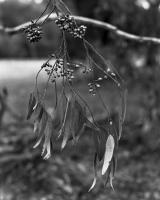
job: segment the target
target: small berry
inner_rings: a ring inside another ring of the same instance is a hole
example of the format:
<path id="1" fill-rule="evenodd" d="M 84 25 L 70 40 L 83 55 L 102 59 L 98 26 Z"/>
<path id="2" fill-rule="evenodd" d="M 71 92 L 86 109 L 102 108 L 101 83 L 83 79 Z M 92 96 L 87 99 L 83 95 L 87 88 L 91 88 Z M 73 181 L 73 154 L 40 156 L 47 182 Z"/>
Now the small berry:
<path id="1" fill-rule="evenodd" d="M 68 15 L 63 15 L 58 17 L 55 21 L 55 22 L 60 29 L 61 30 L 68 31 L 66 32 L 70 33 L 73 37 L 82 39 L 84 37 L 86 30 L 86 26 L 82 25 L 78 27 L 77 26 L 77 25 L 73 17 L 72 17 L 67 14 Z"/>
<path id="2" fill-rule="evenodd" d="M 100 84 L 96 84 L 96 87 L 99 88 L 102 86 Z"/>
<path id="3" fill-rule="evenodd" d="M 25 28 L 24 31 L 27 36 L 27 39 L 30 40 L 28 41 L 32 43 L 37 42 L 42 38 L 42 28 L 35 23 L 33 21 L 32 24 Z"/>

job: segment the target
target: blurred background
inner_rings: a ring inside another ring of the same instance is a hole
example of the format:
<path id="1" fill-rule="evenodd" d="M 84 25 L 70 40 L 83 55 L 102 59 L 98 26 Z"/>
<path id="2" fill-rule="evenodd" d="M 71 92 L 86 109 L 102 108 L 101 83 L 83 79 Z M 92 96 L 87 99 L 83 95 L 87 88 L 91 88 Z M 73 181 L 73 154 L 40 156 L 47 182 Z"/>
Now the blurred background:
<path id="1" fill-rule="evenodd" d="M 159 158 L 160 148 L 160 48 L 158 45 L 146 43 L 140 43 L 123 39 L 114 34 L 109 31 L 98 28 L 94 26 L 88 26 L 86 38 L 98 49 L 105 58 L 111 61 L 126 82 L 128 90 L 127 109 L 127 114 L 124 126 L 123 135 L 119 145 L 118 160 L 118 165 L 116 175 L 114 182 L 115 193 L 109 187 L 104 188 L 102 181 L 100 179 L 94 190 L 90 193 L 87 192 L 92 182 L 93 173 L 92 168 L 92 162 L 94 149 L 90 139 L 89 134 L 84 134 L 77 147 L 70 145 L 61 153 L 58 142 L 55 148 L 55 154 L 47 161 L 42 160 L 40 149 L 36 150 L 32 148 L 35 141 L 32 123 L 25 120 L 29 93 L 33 90 L 36 74 L 47 57 L 56 50 L 59 44 L 60 33 L 57 27 L 54 23 L 49 23 L 44 25 L 43 30 L 44 34 L 42 40 L 36 44 L 30 44 L 26 39 L 24 34 L 19 34 L 11 36 L 4 34 L 0 34 L 0 149 L 0 199 L 9 200 L 57 200 L 61 199 L 86 200 L 94 199 L 101 200 L 107 199 L 114 200 L 160 200 L 160 172 L 159 170 L 160 164 Z M 64 0 L 73 14 L 88 17 L 110 23 L 125 31 L 142 36 L 160 37 L 160 0 Z M 44 0 L 0 0 L 0 26 L 9 27 L 13 27 L 38 17 L 44 9 L 48 1 Z M 113 89 L 112 84 L 108 84 L 103 92 L 103 94 L 110 107 L 113 117 L 117 111 L 117 91 Z M 80 43 L 67 36 L 70 56 L 74 59 L 82 61 L 86 59 Z M 94 108 L 94 115 L 102 115 L 97 103 L 89 98 L 90 103 Z M 48 101 L 52 101 L 53 96 L 52 91 L 48 95 Z M 39 83 L 43 85 L 45 77 L 42 76 Z M 80 82 L 78 86 L 83 90 L 83 84 Z M 86 90 L 84 90 L 82 94 L 87 96 Z M 106 119 L 100 116 L 101 121 Z"/>

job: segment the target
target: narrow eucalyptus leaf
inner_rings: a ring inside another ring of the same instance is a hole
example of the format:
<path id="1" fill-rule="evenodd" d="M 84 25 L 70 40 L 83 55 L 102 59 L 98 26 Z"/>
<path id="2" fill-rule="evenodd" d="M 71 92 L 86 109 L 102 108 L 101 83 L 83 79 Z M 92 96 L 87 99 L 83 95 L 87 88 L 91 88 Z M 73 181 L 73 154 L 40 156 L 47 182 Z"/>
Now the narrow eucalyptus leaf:
<path id="1" fill-rule="evenodd" d="M 110 171 L 109 177 L 110 183 L 110 185 L 114 192 L 113 181 L 116 168 L 116 164 L 115 157 L 113 156 L 110 166 L 111 170 Z"/>
<path id="2" fill-rule="evenodd" d="M 106 142 L 106 146 L 104 158 L 104 162 L 102 168 L 102 174 L 103 176 L 106 172 L 110 164 L 111 159 L 112 160 L 115 144 L 115 143 L 114 139 L 112 135 L 109 135 L 107 140 Z"/>
<path id="3" fill-rule="evenodd" d="M 113 191 L 115 191 L 113 185 L 113 175 L 110 171 L 109 179 L 110 181 L 110 185 Z"/>
<path id="4" fill-rule="evenodd" d="M 115 147 L 118 148 L 119 137 L 119 133 L 118 133 L 114 123 L 110 124 L 112 125 L 109 124 L 109 128 L 107 129 L 109 129 L 109 133 L 113 135 L 112 136 L 114 137 L 115 144 Z"/>
<path id="5" fill-rule="evenodd" d="M 41 136 L 38 140 L 33 147 L 33 148 L 37 148 L 40 144 L 42 142 L 43 136 Z"/>
<path id="6" fill-rule="evenodd" d="M 40 130 L 39 133 L 40 138 L 42 135 L 44 135 L 45 130 L 47 125 L 48 120 L 48 116 L 46 112 L 44 112 L 42 117 Z"/>
<path id="7" fill-rule="evenodd" d="M 98 158 L 100 162 L 103 158 L 105 153 L 106 146 L 106 143 L 108 136 L 107 130 L 105 128 L 101 127 L 100 130 L 101 131 L 93 131 L 93 135 L 96 149 Z"/>
<path id="8" fill-rule="evenodd" d="M 40 111 L 38 117 L 38 121 L 40 122 L 42 118 L 44 112 L 44 108 L 42 107 L 41 106 Z"/>
<path id="9" fill-rule="evenodd" d="M 72 115 L 72 117 L 71 130 L 74 141 L 76 139 L 79 139 L 83 132 L 85 127 L 86 118 L 86 114 L 85 110 L 80 104 L 76 99 L 74 102 L 73 100 L 71 113 Z"/>
<path id="10" fill-rule="evenodd" d="M 36 119 L 34 122 L 34 127 L 33 132 L 36 134 L 38 134 L 39 130 L 39 121 Z"/>
<path id="11" fill-rule="evenodd" d="M 96 125 L 86 118 L 86 126 L 96 131 L 100 131 L 100 130 Z"/>
<path id="12" fill-rule="evenodd" d="M 61 104 L 60 115 L 60 122 L 61 126 L 59 131 L 58 138 L 60 138 L 64 132 L 64 129 L 66 121 L 67 114 L 68 110 L 69 102 L 68 98 L 64 98 L 67 100 L 65 102 L 63 97 L 60 103 L 61 103 L 60 106 Z"/>
<path id="13" fill-rule="evenodd" d="M 39 118 L 40 112 L 42 108 L 42 106 L 40 102 L 37 102 L 34 107 L 33 110 L 35 115 L 37 119 Z M 40 120 L 38 120 L 38 121 L 39 121 Z"/>
<path id="14" fill-rule="evenodd" d="M 72 133 L 70 132 L 72 131 L 71 128 L 72 114 L 71 116 L 72 110 L 72 106 L 71 108 L 72 103 L 72 99 L 69 99 L 68 102 L 66 110 L 66 115 L 64 121 L 64 125 L 62 130 L 63 132 L 63 138 L 61 146 L 61 150 L 62 148 L 63 150 L 66 145 Z"/>
<path id="15" fill-rule="evenodd" d="M 30 95 L 28 106 L 27 120 L 30 119 L 31 116 L 34 111 L 34 109 L 33 109 L 36 104 L 36 99 L 33 94 L 32 92 Z"/>
<path id="16" fill-rule="evenodd" d="M 108 181 L 109 183 L 110 177 L 111 167 L 110 164 L 105 174 L 105 184 L 103 185 L 107 186 Z"/>
<path id="17" fill-rule="evenodd" d="M 51 155 L 51 137 L 54 130 L 54 125 L 52 121 L 50 120 L 48 120 L 48 121 L 47 125 L 48 123 L 47 130 L 45 132 L 44 138 L 45 136 L 43 147 L 42 152 L 41 156 L 42 155 L 44 159 L 48 159 Z M 45 153 L 46 151 L 46 155 Z"/>
<path id="18" fill-rule="evenodd" d="M 116 171 L 117 165 L 117 159 L 115 154 L 112 159 L 112 171 L 111 169 L 113 176 L 114 177 Z"/>
<path id="19" fill-rule="evenodd" d="M 118 123 L 119 123 L 118 133 L 119 141 L 122 135 L 122 126 L 123 124 L 120 116 L 119 115 L 119 119 Z"/>
<path id="20" fill-rule="evenodd" d="M 124 122 L 126 114 L 126 110 L 127 96 L 127 89 L 125 88 L 122 94 L 122 109 L 121 114 L 122 124 Z"/>
<path id="21" fill-rule="evenodd" d="M 96 170 L 97 166 L 97 153 L 95 153 L 94 160 L 93 168 L 94 172 L 94 179 L 92 184 L 89 190 L 87 191 L 89 192 L 95 187 L 97 180 L 97 168 Z"/>
<path id="22" fill-rule="evenodd" d="M 95 131 L 93 131 L 93 137 L 96 150 L 99 160 L 100 160 L 100 156 L 101 158 L 100 153 L 100 144 L 99 133 Z"/>
<path id="23" fill-rule="evenodd" d="M 92 184 L 89 190 L 87 191 L 89 192 L 95 187 L 97 180 L 97 178 L 95 176 Z"/>
<path id="24" fill-rule="evenodd" d="M 75 140 L 73 137 L 74 142 L 76 142 L 77 143 L 80 138 L 85 131 L 85 127 L 86 127 L 84 123 L 83 126 L 78 133 L 79 134 L 76 134 Z"/>

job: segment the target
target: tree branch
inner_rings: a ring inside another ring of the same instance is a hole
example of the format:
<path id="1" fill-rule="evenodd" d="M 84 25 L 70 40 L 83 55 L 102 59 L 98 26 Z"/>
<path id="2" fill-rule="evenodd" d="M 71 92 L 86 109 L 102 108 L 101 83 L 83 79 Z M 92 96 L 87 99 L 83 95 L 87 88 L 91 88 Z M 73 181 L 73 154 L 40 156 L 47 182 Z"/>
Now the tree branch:
<path id="1" fill-rule="evenodd" d="M 145 42 L 157 44 L 159 45 L 160 43 L 160 38 L 152 37 L 140 36 L 129 33 L 119 29 L 119 28 L 111 24 L 97 20 L 89 18 L 77 16 L 73 16 L 77 23 L 84 23 L 88 24 L 101 28 L 108 30 L 112 32 L 118 36 L 122 38 L 138 42 Z M 6 34 L 11 35 L 17 34 L 22 32 L 24 28 L 31 24 L 31 22 L 28 22 L 21 25 L 11 28 L 7 28 L 0 26 L 0 31 L 1 35 L 2 33 Z M 47 15 L 38 20 L 37 24 L 39 24 L 43 23 L 45 19 L 47 19 L 45 22 L 45 23 L 50 22 L 56 19 L 57 17 L 58 16 L 54 13 L 50 15 L 48 19 L 47 16 Z"/>

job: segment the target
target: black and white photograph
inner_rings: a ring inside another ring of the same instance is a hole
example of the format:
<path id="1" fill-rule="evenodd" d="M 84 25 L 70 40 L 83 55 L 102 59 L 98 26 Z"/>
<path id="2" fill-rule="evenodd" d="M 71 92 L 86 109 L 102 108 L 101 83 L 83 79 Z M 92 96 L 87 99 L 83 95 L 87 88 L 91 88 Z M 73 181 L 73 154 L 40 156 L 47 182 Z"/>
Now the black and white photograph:
<path id="1" fill-rule="evenodd" d="M 0 200 L 160 200 L 160 0 L 0 0 Z"/>

